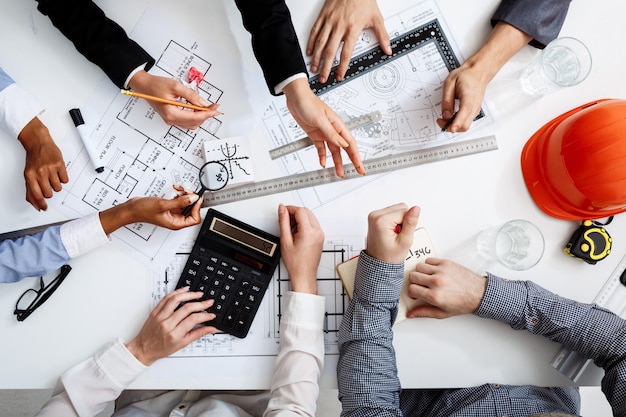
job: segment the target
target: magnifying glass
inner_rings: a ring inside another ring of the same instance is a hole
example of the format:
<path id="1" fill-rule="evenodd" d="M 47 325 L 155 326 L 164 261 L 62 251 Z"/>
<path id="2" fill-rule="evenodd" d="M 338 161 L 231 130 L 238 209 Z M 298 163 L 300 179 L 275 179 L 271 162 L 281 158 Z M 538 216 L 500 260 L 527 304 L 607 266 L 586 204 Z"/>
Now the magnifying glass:
<path id="1" fill-rule="evenodd" d="M 225 165 L 218 161 L 209 161 L 200 167 L 198 179 L 200 183 L 200 189 L 196 192 L 202 199 L 205 191 L 217 191 L 222 189 L 227 185 L 229 176 L 228 171 Z M 183 215 L 187 216 L 195 203 L 193 203 L 181 210 Z"/>

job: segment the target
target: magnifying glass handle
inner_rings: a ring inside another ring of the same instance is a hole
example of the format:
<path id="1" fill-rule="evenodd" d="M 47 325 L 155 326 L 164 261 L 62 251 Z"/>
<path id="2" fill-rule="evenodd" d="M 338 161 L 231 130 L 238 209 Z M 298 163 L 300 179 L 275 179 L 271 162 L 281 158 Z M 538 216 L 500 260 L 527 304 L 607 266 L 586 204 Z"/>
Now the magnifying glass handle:
<path id="1" fill-rule="evenodd" d="M 184 208 L 183 209 L 181 213 L 184 217 L 188 216 L 191 211 L 193 207 L 197 202 L 198 201 L 195 202 L 190 204 Z M 200 196 L 200 199 L 202 199 L 204 194 L 205 189 L 201 189 L 198 193 L 195 193 Z"/>

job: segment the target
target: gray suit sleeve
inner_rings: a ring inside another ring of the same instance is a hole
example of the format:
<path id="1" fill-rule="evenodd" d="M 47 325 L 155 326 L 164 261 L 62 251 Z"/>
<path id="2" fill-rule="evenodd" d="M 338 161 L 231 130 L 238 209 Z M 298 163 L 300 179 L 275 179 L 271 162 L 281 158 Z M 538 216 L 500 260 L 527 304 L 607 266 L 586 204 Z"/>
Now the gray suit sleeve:
<path id="1" fill-rule="evenodd" d="M 502 0 L 491 20 L 492 27 L 499 21 L 504 21 L 521 30 L 534 38 L 529 42 L 532 46 L 543 49 L 547 44 L 558 36 L 568 11 L 570 0 Z"/>

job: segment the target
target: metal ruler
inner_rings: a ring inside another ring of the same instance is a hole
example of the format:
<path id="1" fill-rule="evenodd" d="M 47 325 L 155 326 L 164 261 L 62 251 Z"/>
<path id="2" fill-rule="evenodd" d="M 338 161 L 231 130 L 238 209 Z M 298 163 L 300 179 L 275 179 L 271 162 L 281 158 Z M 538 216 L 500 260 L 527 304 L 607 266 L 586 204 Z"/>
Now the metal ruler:
<path id="1" fill-rule="evenodd" d="M 8 239 L 13 240 L 24 236 L 31 235 L 45 231 L 48 228 L 54 226 L 61 225 L 65 223 L 70 220 L 65 220 L 61 221 L 32 227 L 4 233 L 0 234 L 0 242 Z"/>
<path id="2" fill-rule="evenodd" d="M 626 307 L 626 256 L 624 256 L 594 299 L 593 303 L 610 310 L 616 314 L 621 316 Z M 586 368 L 592 360 L 583 357 L 576 352 L 570 350 L 563 347 L 555 356 L 551 362 L 552 366 L 575 383 L 578 380 Z"/>
<path id="3" fill-rule="evenodd" d="M 331 167 L 314 171 L 252 183 L 215 192 L 204 192 L 202 207 L 212 206 L 279 193 L 361 177 L 352 164 L 346 164 L 344 168 L 344 178 L 338 177 L 335 172 L 335 168 Z M 362 161 L 368 175 L 372 175 L 419 165 L 498 149 L 495 136 L 492 135 L 456 143 L 447 144 L 425 149 L 420 149 L 398 154 Z"/>
<path id="4" fill-rule="evenodd" d="M 308 136 L 303 138 L 270 150 L 270 156 L 273 161 L 278 158 L 308 147 L 313 145 L 313 141 Z M 356 117 L 344 122 L 349 130 L 353 130 L 382 120 L 382 115 L 380 110 L 360 116 Z"/>
<path id="5" fill-rule="evenodd" d="M 453 51 L 438 20 L 436 19 L 394 38 L 390 41 L 392 51 L 392 55 L 386 55 L 379 46 L 365 52 L 351 59 L 343 81 L 336 81 L 337 65 L 331 69 L 327 82 L 323 84 L 319 82 L 319 75 L 314 76 L 309 79 L 309 83 L 312 90 L 316 95 L 320 95 L 344 84 L 350 80 L 371 71 L 388 62 L 395 60 L 428 43 L 434 42 L 442 56 L 449 71 L 458 68 L 460 64 Z"/>

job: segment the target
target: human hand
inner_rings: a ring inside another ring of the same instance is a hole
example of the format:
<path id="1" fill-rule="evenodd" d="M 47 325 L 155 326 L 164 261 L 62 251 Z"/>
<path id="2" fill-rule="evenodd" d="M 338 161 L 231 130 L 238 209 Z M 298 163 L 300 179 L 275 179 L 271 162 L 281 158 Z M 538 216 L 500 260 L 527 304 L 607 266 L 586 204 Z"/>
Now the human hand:
<path id="1" fill-rule="evenodd" d="M 416 205 L 410 208 L 404 203 L 400 203 L 378 210 L 371 212 L 368 217 L 368 230 L 366 242 L 366 251 L 368 255 L 379 260 L 390 263 L 399 263 L 403 262 L 412 243 L 415 230 L 417 226 L 420 210 Z M 398 224 L 401 226 L 401 231 L 396 232 Z"/>
<path id="2" fill-rule="evenodd" d="M 26 150 L 26 160 L 24 172 L 26 184 L 26 200 L 38 210 L 44 210 L 48 208 L 45 198 L 52 198 L 53 190 L 57 192 L 62 190 L 62 183 L 68 183 L 68 176 L 62 154 L 50 135 L 48 128 L 36 116 L 19 132 L 18 139 Z"/>
<path id="3" fill-rule="evenodd" d="M 173 187 L 177 192 L 177 196 L 170 200 L 158 197 L 134 197 L 119 205 L 106 210 L 100 213 L 100 220 L 104 230 L 107 235 L 128 224 L 139 222 L 146 222 L 173 230 L 177 230 L 201 223 L 200 211 L 202 200 L 197 194 L 187 191 L 182 186 L 174 185 Z M 182 209 L 195 202 L 188 216 L 182 215 Z"/>
<path id="4" fill-rule="evenodd" d="M 331 153 L 337 175 L 343 178 L 344 172 L 342 161 L 341 151 L 342 147 L 359 173 L 365 176 L 365 171 L 361 160 L 355 139 L 340 117 L 312 92 L 306 79 L 297 79 L 288 84 L 283 90 L 286 97 L 287 106 L 292 116 L 313 142 L 317 150 L 321 167 L 326 167 L 326 146 Z"/>
<path id="5" fill-rule="evenodd" d="M 319 72 L 319 81 L 324 84 L 327 80 L 336 56 L 342 42 L 343 44 L 340 55 L 340 62 L 336 72 L 336 80 L 341 82 L 346 72 L 357 40 L 364 29 L 371 28 L 376 36 L 383 51 L 388 55 L 392 54 L 389 37 L 384 25 L 384 20 L 375 0 L 326 0 L 311 30 L 306 49 L 306 55 L 312 56 L 311 67 L 311 72 Z"/>
<path id="6" fill-rule="evenodd" d="M 208 107 L 207 111 L 198 111 L 186 109 L 177 106 L 148 100 L 150 104 L 154 109 L 168 125 L 173 125 L 192 130 L 196 129 L 208 119 L 219 114 L 217 110 L 219 105 L 215 103 L 209 103 L 193 90 L 185 86 L 181 82 L 169 78 L 152 75 L 144 71 L 140 71 L 130 79 L 129 85 L 133 90 L 141 93 L 172 100 L 177 100 L 183 98 L 192 104 L 203 107 Z"/>
<path id="7" fill-rule="evenodd" d="M 214 300 L 192 302 L 188 301 L 201 299 L 203 292 L 190 292 L 188 287 L 183 287 L 164 296 L 150 314 L 139 332 L 131 342 L 126 345 L 127 349 L 144 365 L 149 366 L 157 360 L 168 356 L 207 334 L 214 334 L 218 330 L 214 327 L 199 324 L 215 319 L 215 314 L 204 311 L 213 305 Z M 178 309 L 181 303 L 185 303 Z"/>
<path id="8" fill-rule="evenodd" d="M 479 113 L 487 86 L 503 65 L 525 45 L 533 38 L 516 27 L 504 21 L 499 21 L 495 26 L 483 46 L 462 64 L 459 68 L 452 71 L 444 81 L 442 103 L 442 118 L 436 120 L 441 128 L 453 116 L 455 109 L 455 99 L 459 99 L 459 109 L 453 122 L 447 130 L 451 132 L 461 132 L 469 129 L 473 120 Z"/>
<path id="9" fill-rule="evenodd" d="M 455 101 L 459 99 L 459 108 L 453 122 L 446 130 L 453 133 L 467 131 L 470 127 L 474 119 L 480 112 L 485 91 L 488 84 L 491 79 L 481 66 L 472 65 L 468 60 L 462 65 L 449 73 L 448 77 L 444 80 L 442 102 L 442 118 L 438 118 L 437 122 L 441 128 L 446 122 L 452 118 L 455 112 Z"/>
<path id="10" fill-rule="evenodd" d="M 278 209 L 278 218 L 280 231 L 281 256 L 290 278 L 292 291 L 317 294 L 317 270 L 320 262 L 324 238 L 324 234 L 317 219 L 309 209 L 303 207 L 285 206 L 281 204 Z"/>
<path id="11" fill-rule="evenodd" d="M 407 317 L 445 318 L 457 315 L 468 314 L 475 312 L 479 306 L 486 290 L 487 279 L 452 261 L 435 258 L 427 258 L 424 263 L 419 263 L 409 277 L 408 293 L 411 298 L 423 301 L 427 304 L 417 306 L 408 312 Z"/>

